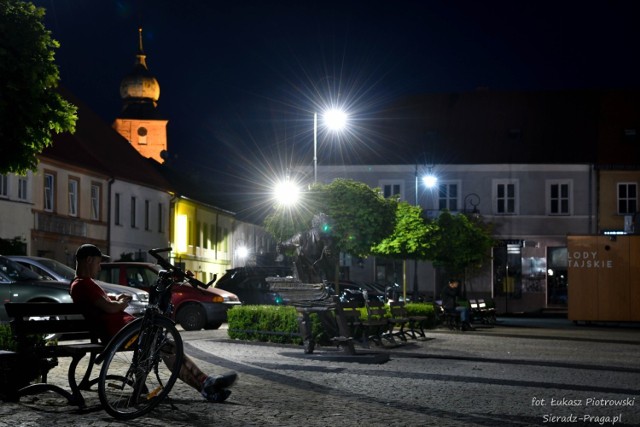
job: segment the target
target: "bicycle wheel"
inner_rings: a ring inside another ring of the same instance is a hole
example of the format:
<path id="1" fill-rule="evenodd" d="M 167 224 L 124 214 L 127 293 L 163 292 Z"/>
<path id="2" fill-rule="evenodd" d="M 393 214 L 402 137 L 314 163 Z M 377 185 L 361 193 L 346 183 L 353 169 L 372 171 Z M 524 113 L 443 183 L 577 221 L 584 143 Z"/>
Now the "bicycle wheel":
<path id="1" fill-rule="evenodd" d="M 166 317 L 156 316 L 150 325 L 140 322 L 138 327 L 124 329 L 114 338 L 113 345 L 104 359 L 99 378 L 98 390 L 100 401 L 107 412 L 114 417 L 120 419 L 132 419 L 146 414 L 159 404 L 169 393 L 177 378 L 183 358 L 183 345 L 181 337 L 173 322 Z"/>

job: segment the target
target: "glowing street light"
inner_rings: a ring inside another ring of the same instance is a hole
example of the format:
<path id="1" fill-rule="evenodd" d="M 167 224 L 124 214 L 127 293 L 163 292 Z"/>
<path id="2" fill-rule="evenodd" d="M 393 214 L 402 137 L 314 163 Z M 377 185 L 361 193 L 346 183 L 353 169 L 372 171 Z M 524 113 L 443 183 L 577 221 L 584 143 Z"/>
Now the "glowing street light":
<path id="1" fill-rule="evenodd" d="M 293 182 L 288 179 L 278 182 L 275 187 L 273 192 L 275 200 L 282 205 L 290 206 L 294 205 L 299 201 L 300 195 L 300 188 Z"/>
<path id="2" fill-rule="evenodd" d="M 328 110 L 323 113 L 323 122 L 328 129 L 335 131 L 340 131 L 346 127 L 348 119 L 347 113 L 342 110 L 333 108 Z M 314 112 L 314 183 L 317 183 L 317 142 L 318 120 L 318 114 Z"/>
<path id="3" fill-rule="evenodd" d="M 431 173 L 431 170 L 427 175 L 423 176 L 423 182 L 427 188 L 432 188 L 436 186 L 437 182 L 437 177 Z"/>

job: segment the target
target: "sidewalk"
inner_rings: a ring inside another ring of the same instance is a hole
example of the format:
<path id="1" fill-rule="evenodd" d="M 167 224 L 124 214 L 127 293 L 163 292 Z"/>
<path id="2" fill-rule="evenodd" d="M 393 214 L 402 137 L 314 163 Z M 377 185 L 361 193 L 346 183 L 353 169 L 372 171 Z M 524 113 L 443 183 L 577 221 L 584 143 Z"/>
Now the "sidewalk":
<path id="1" fill-rule="evenodd" d="M 238 371 L 240 378 L 229 401 L 223 404 L 207 403 L 194 391 L 179 381 L 173 389 L 171 404 L 164 404 L 148 416 L 135 420 L 131 424 L 143 426 L 310 426 L 353 425 L 382 426 L 500 426 L 567 425 L 549 417 L 567 417 L 571 414 L 582 417 L 579 425 L 614 425 L 640 425 L 640 356 L 640 329 L 623 326 L 577 326 L 564 319 L 501 318 L 494 328 L 479 326 L 475 332 L 461 332 L 439 329 L 427 331 L 428 339 L 385 350 L 356 348 L 365 362 L 371 353 L 389 353 L 390 361 L 381 364 L 339 360 L 340 353 L 334 348 L 321 347 L 311 355 L 305 355 L 300 346 L 287 346 L 229 340 L 225 330 L 184 332 L 186 350 L 206 372 Z M 80 412 L 55 394 L 23 397 L 19 403 L 0 404 L 0 426 L 122 426 L 100 408 L 96 393 L 86 392 L 88 409 Z M 627 399 L 638 404 L 623 406 L 586 406 L 587 398 L 622 402 Z M 65 384 L 66 365 L 52 370 L 50 382 Z M 573 399 L 574 406 L 551 406 L 549 402 L 559 398 Z M 609 417 L 608 423 L 593 423 L 590 416 Z"/>

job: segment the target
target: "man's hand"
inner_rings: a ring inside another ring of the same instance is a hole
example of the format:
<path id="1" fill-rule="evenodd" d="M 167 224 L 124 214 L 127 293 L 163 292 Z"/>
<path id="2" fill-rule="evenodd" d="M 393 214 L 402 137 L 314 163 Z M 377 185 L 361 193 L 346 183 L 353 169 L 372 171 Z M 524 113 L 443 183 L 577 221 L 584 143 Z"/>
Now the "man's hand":
<path id="1" fill-rule="evenodd" d="M 126 302 L 127 304 L 132 300 L 132 296 L 129 294 L 123 293 L 119 295 L 118 294 L 117 301 L 122 302 Z"/>

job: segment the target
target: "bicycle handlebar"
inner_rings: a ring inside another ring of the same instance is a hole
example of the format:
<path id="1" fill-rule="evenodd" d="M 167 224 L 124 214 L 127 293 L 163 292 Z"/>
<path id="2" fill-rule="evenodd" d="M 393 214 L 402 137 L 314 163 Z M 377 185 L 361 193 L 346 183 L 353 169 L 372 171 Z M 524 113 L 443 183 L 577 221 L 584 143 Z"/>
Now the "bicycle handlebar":
<path id="1" fill-rule="evenodd" d="M 194 287 L 199 287 L 205 289 L 207 289 L 211 284 L 206 284 L 200 281 L 194 277 L 187 274 L 181 269 L 177 267 L 172 264 L 159 253 L 166 252 L 172 252 L 171 246 L 166 248 L 159 248 L 151 249 L 147 252 L 155 258 L 160 266 L 165 269 L 171 271 L 178 276 L 180 280 L 186 280 Z"/>

